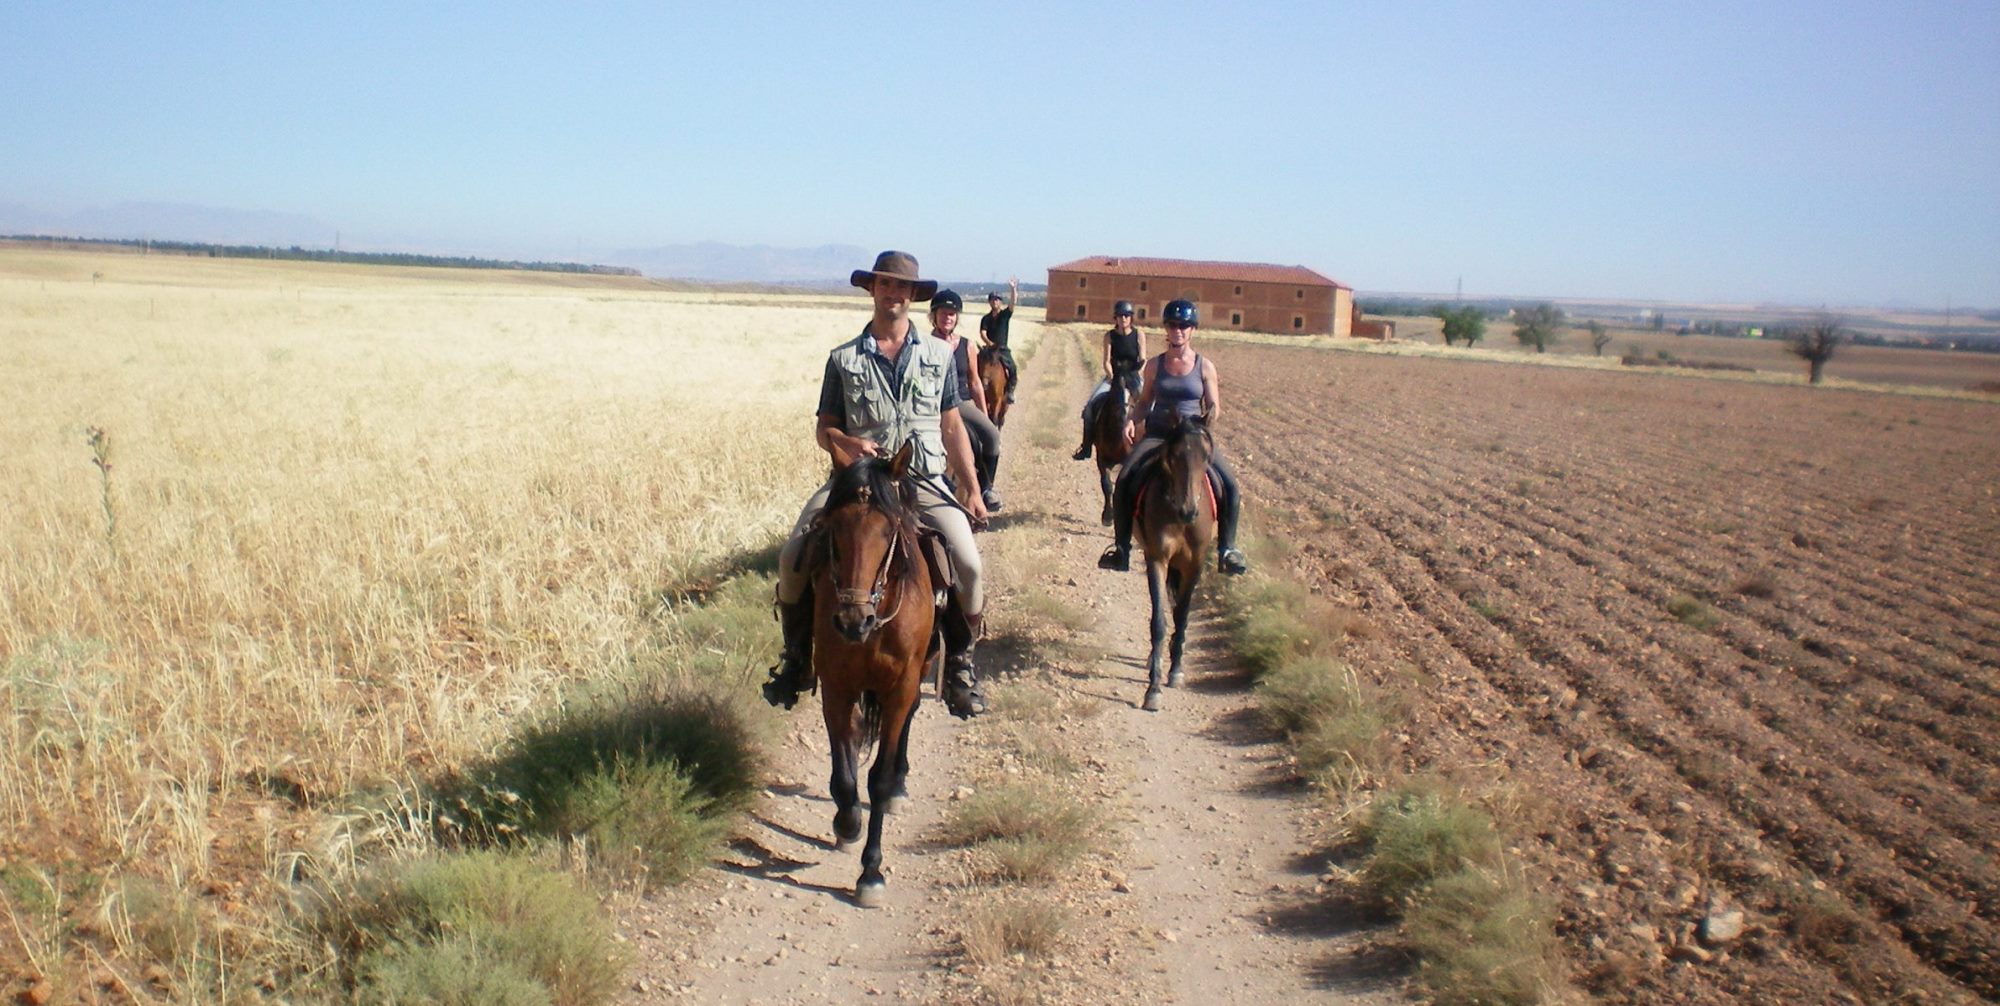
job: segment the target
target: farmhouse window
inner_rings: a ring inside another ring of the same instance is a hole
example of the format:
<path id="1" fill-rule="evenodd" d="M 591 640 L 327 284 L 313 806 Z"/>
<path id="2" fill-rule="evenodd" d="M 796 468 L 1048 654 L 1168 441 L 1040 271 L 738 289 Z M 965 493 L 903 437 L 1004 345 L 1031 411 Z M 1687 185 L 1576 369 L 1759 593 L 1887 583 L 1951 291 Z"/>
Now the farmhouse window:
<path id="1" fill-rule="evenodd" d="M 1302 329 L 1304 326 L 1304 317 L 1301 315 L 1294 315 L 1293 324 L 1294 329 Z"/>
<path id="2" fill-rule="evenodd" d="M 1139 284 L 1139 288 L 1140 292 L 1147 292 L 1149 288 L 1149 285 L 1147 281 L 1141 281 Z"/>
<path id="3" fill-rule="evenodd" d="M 1079 288 L 1087 288 L 1087 277 L 1078 277 L 1078 284 Z"/>
<path id="4" fill-rule="evenodd" d="M 1083 303 L 1079 303 L 1076 307 L 1076 318 L 1083 319 L 1087 317 L 1087 305 Z"/>
<path id="5" fill-rule="evenodd" d="M 1148 316 L 1148 308 L 1142 306 L 1137 308 L 1137 316 L 1139 320 L 1145 320 Z"/>
<path id="6" fill-rule="evenodd" d="M 1231 325 L 1242 325 L 1242 314 L 1239 312 L 1231 312 Z"/>
<path id="7" fill-rule="evenodd" d="M 1295 294 L 1297 299 L 1303 299 L 1305 292 L 1303 289 L 1296 289 Z"/>
<path id="8" fill-rule="evenodd" d="M 1236 285 L 1234 288 L 1234 295 L 1239 296 L 1243 294 L 1243 287 L 1240 285 Z"/>

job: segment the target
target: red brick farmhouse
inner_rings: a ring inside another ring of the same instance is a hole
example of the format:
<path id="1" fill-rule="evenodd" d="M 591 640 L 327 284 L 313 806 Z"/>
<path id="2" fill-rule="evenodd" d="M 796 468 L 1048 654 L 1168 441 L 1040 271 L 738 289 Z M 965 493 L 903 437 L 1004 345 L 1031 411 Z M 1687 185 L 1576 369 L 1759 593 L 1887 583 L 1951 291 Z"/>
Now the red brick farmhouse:
<path id="1" fill-rule="evenodd" d="M 1203 328 L 1289 334 L 1350 336 L 1354 313 L 1351 288 L 1305 267 L 1155 258 L 1091 256 L 1049 268 L 1047 320 L 1111 323 L 1113 305 L 1120 299 L 1133 302 L 1139 323 L 1157 319 L 1166 302 L 1180 297 L 1197 302 Z"/>

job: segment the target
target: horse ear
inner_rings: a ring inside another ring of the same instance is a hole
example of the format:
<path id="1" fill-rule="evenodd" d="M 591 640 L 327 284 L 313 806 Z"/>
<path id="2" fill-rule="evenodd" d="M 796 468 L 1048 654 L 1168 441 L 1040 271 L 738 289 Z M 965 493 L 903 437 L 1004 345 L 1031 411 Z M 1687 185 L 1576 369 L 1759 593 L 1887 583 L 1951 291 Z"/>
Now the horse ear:
<path id="1" fill-rule="evenodd" d="M 904 442 L 904 444 L 894 456 L 890 468 L 890 473 L 892 477 L 900 480 L 905 477 L 910 467 L 914 453 L 914 440 Z"/>

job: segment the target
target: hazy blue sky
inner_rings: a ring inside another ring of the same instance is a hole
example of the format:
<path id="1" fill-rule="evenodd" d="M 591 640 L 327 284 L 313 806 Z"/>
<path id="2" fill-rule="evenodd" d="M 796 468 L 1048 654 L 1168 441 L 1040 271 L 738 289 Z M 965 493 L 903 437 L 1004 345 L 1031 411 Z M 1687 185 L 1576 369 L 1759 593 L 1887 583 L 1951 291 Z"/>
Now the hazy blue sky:
<path id="1" fill-rule="evenodd" d="M 2000 306 L 2000 3 L 1589 3 L 1012 4 L 110 4 L 7 1 L 0 15 L 0 202 L 58 214 L 129 201 L 296 213 L 340 229 L 345 246 L 595 258 L 613 249 L 696 241 L 907 248 L 936 276 L 1041 280 L 1048 265 L 1097 252 L 1305 264 L 1366 291 L 1449 291 L 1460 276 L 1468 293 Z"/>

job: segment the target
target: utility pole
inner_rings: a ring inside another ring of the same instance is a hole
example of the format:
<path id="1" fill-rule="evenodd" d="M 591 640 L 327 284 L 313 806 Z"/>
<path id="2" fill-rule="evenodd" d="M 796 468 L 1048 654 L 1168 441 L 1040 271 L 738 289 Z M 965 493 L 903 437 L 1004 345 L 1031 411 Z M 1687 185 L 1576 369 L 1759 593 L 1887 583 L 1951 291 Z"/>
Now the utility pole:
<path id="1" fill-rule="evenodd" d="M 1454 303 L 1459 303 L 1462 299 L 1462 273 L 1457 278 L 1455 284 Z"/>

